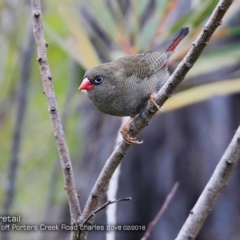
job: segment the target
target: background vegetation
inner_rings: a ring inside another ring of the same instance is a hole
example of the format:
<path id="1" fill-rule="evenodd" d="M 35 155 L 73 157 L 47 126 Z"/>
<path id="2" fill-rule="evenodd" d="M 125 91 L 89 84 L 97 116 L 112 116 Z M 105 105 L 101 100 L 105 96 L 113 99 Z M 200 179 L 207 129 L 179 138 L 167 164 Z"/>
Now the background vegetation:
<path id="1" fill-rule="evenodd" d="M 118 213 L 120 224 L 147 223 L 152 219 L 175 181 L 180 180 L 180 193 L 176 198 L 175 205 L 155 232 L 154 239 L 161 235 L 166 240 L 175 236 L 219 159 L 240 121 L 238 110 L 240 85 L 240 17 L 240 0 L 235 0 L 234 4 L 227 13 L 221 26 L 215 34 L 205 52 L 180 86 L 177 92 L 166 104 L 164 113 L 157 117 L 141 136 L 144 140 L 143 146 L 134 146 L 122 167 L 118 197 L 131 196 L 135 197 L 131 203 L 120 203 Z M 95 109 L 82 93 L 77 91 L 85 69 L 121 56 L 152 50 L 160 50 L 176 31 L 183 26 L 189 26 L 191 31 L 188 37 L 177 49 L 170 62 L 171 72 L 187 51 L 218 1 L 214 0 L 173 0 L 169 1 L 151 0 L 101 0 L 77 1 L 67 0 L 57 1 L 43 1 L 44 25 L 45 38 L 49 45 L 48 56 L 58 102 L 62 115 L 71 156 L 75 166 L 75 174 L 83 206 L 90 190 L 107 156 L 111 152 L 120 122 L 118 118 L 105 116 Z M 36 50 L 32 34 L 30 1 L 4 0 L 0 4 L 0 111 L 0 193 L 1 213 L 21 214 L 23 223 L 36 224 L 47 222 L 53 223 L 67 221 L 66 193 L 63 188 L 63 181 L 56 147 L 52 131 L 36 58 Z M 223 197 L 218 207 L 227 211 L 214 213 L 205 230 L 209 235 L 203 239 L 227 239 L 226 235 L 236 240 L 240 230 L 235 225 L 239 221 L 239 197 L 232 202 Z M 10 239 L 28 239 L 45 237 L 49 234 L 56 236 L 56 233 L 24 232 L 11 232 Z M 117 233 L 118 239 L 139 239 L 143 233 Z M 228 189 L 233 193 L 238 185 L 238 177 L 233 177 Z M 104 213 L 100 213 L 96 221 L 102 225 L 105 220 Z M 232 221 L 234 224 L 228 224 L 223 230 L 223 225 Z M 178 222 L 171 219 L 178 216 Z M 103 240 L 105 233 L 101 233 Z M 181 211 L 179 206 L 184 206 Z"/>

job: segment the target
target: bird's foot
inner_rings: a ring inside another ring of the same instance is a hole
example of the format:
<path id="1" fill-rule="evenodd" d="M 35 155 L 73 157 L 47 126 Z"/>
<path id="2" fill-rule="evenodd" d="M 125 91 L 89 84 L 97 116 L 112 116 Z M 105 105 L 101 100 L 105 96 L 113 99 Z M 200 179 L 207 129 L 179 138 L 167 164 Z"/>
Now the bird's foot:
<path id="1" fill-rule="evenodd" d="M 153 93 L 150 95 L 149 102 L 151 102 L 157 107 L 159 111 L 163 111 L 163 109 L 157 104 L 155 100 L 156 98 L 156 93 Z"/>
<path id="2" fill-rule="evenodd" d="M 129 136 L 129 128 L 130 124 L 133 120 L 134 118 L 131 117 L 127 122 L 120 130 L 120 132 L 125 142 L 130 145 L 133 144 L 142 144 L 143 142 L 144 141 L 139 141 L 134 137 Z"/>
<path id="3" fill-rule="evenodd" d="M 142 144 L 143 142 L 144 141 L 139 141 L 134 137 L 129 136 L 128 132 L 126 131 L 124 130 L 126 129 L 121 129 L 120 132 L 121 133 L 123 138 L 126 143 L 130 145 L 133 144 Z"/>

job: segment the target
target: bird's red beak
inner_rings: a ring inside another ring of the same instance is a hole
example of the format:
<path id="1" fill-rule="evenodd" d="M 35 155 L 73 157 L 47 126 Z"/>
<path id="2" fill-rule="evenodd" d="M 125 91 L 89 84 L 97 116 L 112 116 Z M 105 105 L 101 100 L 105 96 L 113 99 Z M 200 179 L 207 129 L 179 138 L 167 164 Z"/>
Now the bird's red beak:
<path id="1" fill-rule="evenodd" d="M 79 90 L 88 90 L 86 91 L 91 90 L 93 89 L 93 84 L 88 80 L 90 79 L 87 78 L 83 79 L 83 80 L 81 84 L 78 89 Z"/>

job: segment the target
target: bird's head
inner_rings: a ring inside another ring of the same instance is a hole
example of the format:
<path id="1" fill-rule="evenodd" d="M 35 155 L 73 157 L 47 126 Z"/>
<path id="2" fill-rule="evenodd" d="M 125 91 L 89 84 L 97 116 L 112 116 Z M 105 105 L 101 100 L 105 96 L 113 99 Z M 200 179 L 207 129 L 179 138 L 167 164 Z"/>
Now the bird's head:
<path id="1" fill-rule="evenodd" d="M 101 84 L 103 83 L 105 79 L 105 75 L 104 72 L 98 70 L 100 70 L 95 67 L 95 68 L 88 70 L 85 74 L 83 78 L 83 80 L 81 84 L 78 89 L 79 90 L 85 91 L 89 91 L 93 90 L 96 86 Z"/>
<path id="2" fill-rule="evenodd" d="M 83 78 L 83 80 L 81 84 L 78 89 L 90 95 L 97 91 L 98 93 L 102 92 L 106 94 L 113 88 L 118 84 L 119 78 L 121 75 L 119 68 L 119 67 L 112 62 L 110 63 L 106 63 L 87 70 Z"/>

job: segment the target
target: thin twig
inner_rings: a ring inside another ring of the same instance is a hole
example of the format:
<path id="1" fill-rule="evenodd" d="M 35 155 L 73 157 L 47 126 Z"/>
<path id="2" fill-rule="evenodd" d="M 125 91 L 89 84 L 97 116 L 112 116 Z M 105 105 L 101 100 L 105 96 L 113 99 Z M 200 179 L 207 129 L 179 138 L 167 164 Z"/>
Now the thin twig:
<path id="1" fill-rule="evenodd" d="M 95 214 L 104 209 L 108 206 L 114 203 L 117 203 L 123 201 L 130 201 L 131 199 L 131 197 L 126 197 L 128 198 L 123 198 L 111 201 L 111 200 L 108 201 L 104 204 L 91 213 L 83 222 L 82 225 L 86 224 L 89 220 L 91 217 L 95 216 Z"/>
<path id="2" fill-rule="evenodd" d="M 58 112 L 56 99 L 52 83 L 52 77 L 50 71 L 49 65 L 48 65 L 46 49 L 47 45 L 44 39 L 44 36 L 42 28 L 42 21 L 40 0 L 31 0 L 32 9 L 33 25 L 33 30 L 35 38 L 37 44 L 38 60 L 40 67 L 44 89 L 46 96 L 50 115 L 53 128 L 54 134 L 56 140 L 61 162 L 64 178 L 65 184 L 65 188 L 67 192 L 69 205 L 70 209 L 71 223 L 75 223 L 79 217 L 81 212 L 80 207 L 77 191 L 76 190 L 74 178 L 72 166 L 68 149 L 64 135 L 63 127 L 62 126 L 60 116 Z M 77 235 L 77 231 L 73 231 L 70 239 L 76 239 Z"/>
<path id="3" fill-rule="evenodd" d="M 11 207 L 12 207 L 15 196 L 16 183 L 17 175 L 19 164 L 19 151 L 21 146 L 23 125 L 24 121 L 24 117 L 26 113 L 28 92 L 29 88 L 30 71 L 31 67 L 30 63 L 33 56 L 34 46 L 34 39 L 31 32 L 29 28 L 28 30 L 29 31 L 26 43 L 20 57 L 21 69 L 19 82 L 19 86 L 17 94 L 17 105 L 15 121 L 13 135 L 12 139 L 11 154 L 9 163 L 8 180 L 7 189 L 4 202 L 4 215 L 9 215 L 11 211 Z M 2 231 L 2 240 L 5 240 L 9 239 L 9 231 Z"/>
<path id="4" fill-rule="evenodd" d="M 211 211 L 214 205 L 220 194 L 226 186 L 229 178 L 240 158 L 240 128 L 239 126 L 232 140 L 226 150 L 224 154 L 216 167 L 214 172 L 203 191 L 194 207 L 191 211 L 187 219 L 179 233 L 176 240 L 191 240 L 195 239 L 205 220 Z"/>
<path id="5" fill-rule="evenodd" d="M 201 32 L 186 56 L 181 62 L 165 84 L 159 91 L 156 97 L 155 102 L 161 107 L 174 91 L 178 85 L 184 78 L 187 73 L 195 63 L 201 54 L 215 31 L 220 24 L 224 15 L 234 0 L 221 0 L 216 7 L 213 12 L 208 21 L 203 28 Z M 112 154 L 108 159 L 95 184 L 84 208 L 83 212 L 79 220 L 80 224 L 84 221 L 89 214 L 95 210 L 99 204 L 105 192 L 113 173 L 126 154 L 130 147 L 131 146 L 122 141 L 117 148 L 115 148 Z M 151 101 L 131 124 L 130 129 L 130 137 L 136 137 L 145 126 L 147 126 L 149 122 L 154 115 L 158 110 L 158 109 Z M 87 232 L 82 232 L 83 239 L 86 239 Z"/>
<path id="6" fill-rule="evenodd" d="M 108 206 L 114 203 L 117 203 L 121 201 L 130 201 L 131 199 L 131 197 L 126 197 L 128 198 L 123 198 L 111 201 L 112 200 L 109 200 L 104 204 L 92 212 L 83 222 L 79 227 L 80 227 L 80 229 L 78 233 L 78 238 L 76 239 L 80 239 L 81 231 L 82 233 L 81 227 L 83 226 L 93 217 L 100 211 L 104 209 Z"/>
<path id="7" fill-rule="evenodd" d="M 165 211 L 167 210 L 168 206 L 172 200 L 175 195 L 177 190 L 179 186 L 179 182 L 176 182 L 173 187 L 171 191 L 166 198 L 164 203 L 158 213 L 155 217 L 153 221 L 149 224 L 146 231 L 144 235 L 141 239 L 142 240 L 147 240 L 150 236 L 151 233 L 153 229 L 157 223 L 161 218 Z"/>

